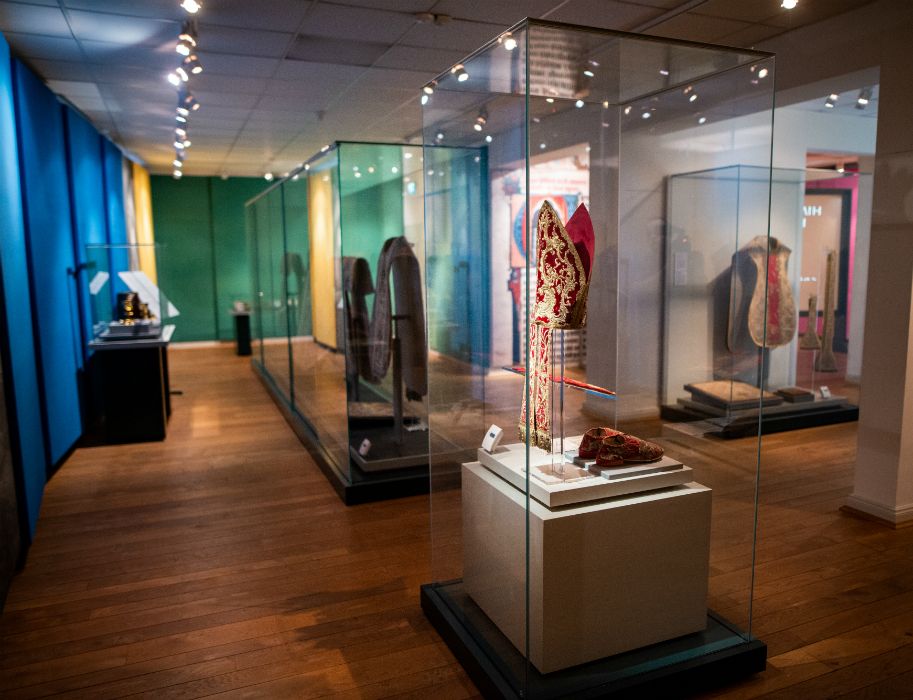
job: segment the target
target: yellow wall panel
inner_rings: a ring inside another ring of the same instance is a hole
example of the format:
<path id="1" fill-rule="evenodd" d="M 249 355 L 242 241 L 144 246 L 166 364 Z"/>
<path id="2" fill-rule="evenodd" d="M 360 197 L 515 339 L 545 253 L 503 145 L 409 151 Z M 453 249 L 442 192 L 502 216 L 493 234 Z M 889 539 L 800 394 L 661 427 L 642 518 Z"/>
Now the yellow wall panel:
<path id="1" fill-rule="evenodd" d="M 133 188 L 134 208 L 136 215 L 136 244 L 151 246 L 154 242 L 154 235 L 152 213 L 150 180 L 148 171 L 137 163 L 133 163 Z M 154 248 L 139 248 L 139 268 L 157 285 L 157 274 Z"/>
<path id="2" fill-rule="evenodd" d="M 311 175 L 309 179 L 308 207 L 309 219 L 312 321 L 313 335 L 316 341 L 335 349 L 337 347 L 336 324 L 335 260 L 335 235 L 334 176 L 325 172 Z"/>

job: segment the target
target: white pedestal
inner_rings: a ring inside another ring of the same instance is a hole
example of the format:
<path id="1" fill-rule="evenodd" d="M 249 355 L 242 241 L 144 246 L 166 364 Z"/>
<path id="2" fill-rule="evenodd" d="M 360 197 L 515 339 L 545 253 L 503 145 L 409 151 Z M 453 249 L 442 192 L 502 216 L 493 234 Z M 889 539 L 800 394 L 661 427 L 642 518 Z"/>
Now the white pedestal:
<path id="1" fill-rule="evenodd" d="M 706 624 L 711 504 L 711 490 L 695 482 L 659 490 L 551 509 L 531 498 L 478 463 L 463 464 L 462 483 L 465 591 L 523 654 L 526 646 L 526 566 L 527 502 L 529 506 L 529 658 L 540 672 L 548 673 L 704 629 Z"/>

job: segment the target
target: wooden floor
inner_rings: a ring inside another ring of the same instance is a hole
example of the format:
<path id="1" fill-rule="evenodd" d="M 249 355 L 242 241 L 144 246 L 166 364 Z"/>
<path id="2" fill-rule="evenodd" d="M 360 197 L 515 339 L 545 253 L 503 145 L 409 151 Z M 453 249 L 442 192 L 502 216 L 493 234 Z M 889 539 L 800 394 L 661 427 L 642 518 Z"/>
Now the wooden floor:
<path id="1" fill-rule="evenodd" d="M 166 443 L 78 449 L 49 484 L 28 565 L 14 582 L 0 626 L 0 696 L 6 698 L 57 696 L 90 698 L 133 697 L 379 698 L 383 697 L 460 698 L 476 696 L 476 691 L 419 611 L 418 585 L 430 579 L 427 496 L 345 508 L 301 447 L 243 360 L 227 349 L 171 351 L 175 409 Z M 856 429 L 850 424 L 765 437 L 754 632 L 771 646 L 768 671 L 720 693 L 717 697 L 830 697 L 913 698 L 913 528 L 895 531 L 841 514 L 838 509 L 850 488 Z"/>

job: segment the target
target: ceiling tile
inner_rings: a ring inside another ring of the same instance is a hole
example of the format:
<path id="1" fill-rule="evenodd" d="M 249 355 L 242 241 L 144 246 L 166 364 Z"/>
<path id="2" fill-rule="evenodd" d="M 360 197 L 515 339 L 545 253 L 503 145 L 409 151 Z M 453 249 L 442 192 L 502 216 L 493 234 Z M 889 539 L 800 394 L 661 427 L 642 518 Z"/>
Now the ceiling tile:
<path id="1" fill-rule="evenodd" d="M 305 31 L 308 35 L 348 40 L 368 38 L 372 41 L 382 43 L 392 43 L 397 40 L 417 22 L 414 15 L 408 12 L 397 12 L 350 7 L 320 3 L 308 14 Z"/>
<path id="2" fill-rule="evenodd" d="M 190 84 L 193 89 L 205 92 L 244 93 L 257 95 L 261 94 L 267 81 L 259 78 L 215 75 L 205 71 L 201 74 L 194 77 Z"/>
<path id="3" fill-rule="evenodd" d="M 429 12 L 438 4 L 437 0 L 330 0 L 325 4 L 338 5 L 349 5 L 384 10 L 392 10 L 411 13 L 422 12 Z"/>
<path id="4" fill-rule="evenodd" d="M 370 66 L 382 56 L 389 48 L 389 44 L 385 43 L 331 39 L 307 35 L 299 36 L 287 54 L 288 59 L 307 61 L 362 66 Z"/>
<path id="5" fill-rule="evenodd" d="M 446 14 L 458 19 L 468 19 L 481 22 L 502 24 L 506 26 L 512 25 L 527 17 L 539 17 L 546 12 L 562 4 L 557 0 L 525 0 L 521 3 L 514 0 L 487 0 L 483 2 L 467 2 L 463 0 L 441 0 L 434 5 L 433 12 L 437 14 Z M 571 0 L 570 5 L 576 4 L 577 0 Z"/>
<path id="6" fill-rule="evenodd" d="M 558 21 L 617 30 L 625 30 L 639 25 L 661 15 L 664 10 L 610 0 L 574 0 L 549 15 L 548 19 Z"/>
<path id="7" fill-rule="evenodd" d="M 760 24 L 754 24 L 745 28 L 724 36 L 718 40 L 721 44 L 738 47 L 750 48 L 763 41 L 783 33 L 785 30 L 781 28 Z"/>
<path id="8" fill-rule="evenodd" d="M 178 65 L 180 57 L 170 47 L 162 47 L 150 48 L 140 51 L 136 47 L 117 43 L 103 42 L 88 40 L 80 40 L 80 44 L 86 56 L 86 60 L 91 63 L 116 66 L 126 66 L 139 67 L 149 71 L 157 71 L 164 79 L 164 75 Z"/>
<path id="9" fill-rule="evenodd" d="M 267 58 L 214 53 L 204 53 L 200 51 L 200 60 L 204 68 L 204 73 L 220 75 L 233 75 L 237 76 L 267 78 L 272 76 L 278 69 L 281 61 L 277 58 Z"/>
<path id="10" fill-rule="evenodd" d="M 217 91 L 194 90 L 193 94 L 198 100 L 202 106 L 200 112 L 204 107 L 211 106 L 243 107 L 252 108 L 261 100 L 259 95 L 244 93 L 228 93 Z"/>
<path id="11" fill-rule="evenodd" d="M 291 33 L 217 26 L 209 26 L 200 28 L 198 49 L 202 59 L 208 51 L 230 54 L 282 58 L 285 54 L 295 35 Z"/>
<path id="12" fill-rule="evenodd" d="M 94 79 L 94 67 L 89 64 L 67 61 L 57 61 L 42 59 L 30 59 L 29 64 L 35 72 L 45 80 L 72 80 L 81 81 Z"/>
<path id="13" fill-rule="evenodd" d="M 364 67 L 338 64 L 327 62 L 315 62 L 292 60 L 283 60 L 274 78 L 284 80 L 295 81 L 304 80 L 321 81 L 323 82 L 333 80 L 338 86 L 351 81 L 355 79 L 364 72 Z"/>
<path id="14" fill-rule="evenodd" d="M 61 10 L 57 7 L 39 6 L 14 2 L 0 2 L 0 30 L 21 33 L 27 33 L 72 38 L 69 26 Z"/>
<path id="15" fill-rule="evenodd" d="M 710 17 L 698 16 L 686 13 L 672 18 L 660 24 L 650 28 L 650 33 L 654 35 L 693 41 L 712 43 L 724 36 L 730 35 L 749 26 L 746 22 Z"/>
<path id="16" fill-rule="evenodd" d="M 10 32 L 4 32 L 5 37 L 8 41 L 15 55 L 26 58 L 42 58 L 67 61 L 83 61 L 83 56 L 76 41 L 71 38 L 51 37 Z"/>
<path id="17" fill-rule="evenodd" d="M 201 36 L 205 36 L 211 25 L 281 31 L 288 31 L 298 28 L 315 2 L 302 0 L 270 0 L 266 2 L 256 2 L 255 11 L 252 11 L 252 0 L 219 0 L 206 6 L 200 17 L 199 23 Z"/>
<path id="18" fill-rule="evenodd" d="M 148 46 L 157 47 L 174 40 L 181 26 L 175 21 L 132 17 L 97 12 L 77 11 L 68 11 L 69 20 L 75 36 L 79 41 L 86 40 L 140 46 Z"/>
<path id="19" fill-rule="evenodd" d="M 379 67 L 407 69 L 411 70 L 418 66 L 426 68 L 436 75 L 446 70 L 466 56 L 466 52 L 461 50 L 449 50 L 427 47 L 418 47 L 402 45 L 397 45 L 389 48 L 378 60 L 375 65 Z"/>
<path id="20" fill-rule="evenodd" d="M 499 35 L 505 29 L 503 25 L 481 23 L 455 20 L 441 26 L 430 24 L 417 24 L 404 35 L 400 43 L 408 45 L 461 51 L 466 55 Z"/>
<path id="21" fill-rule="evenodd" d="M 102 7 L 106 13 L 121 15 L 178 21 L 182 21 L 186 16 L 177 0 L 105 0 L 101 2 L 97 0 L 62 0 L 61 4 L 65 5 L 68 9 L 98 12 Z"/>

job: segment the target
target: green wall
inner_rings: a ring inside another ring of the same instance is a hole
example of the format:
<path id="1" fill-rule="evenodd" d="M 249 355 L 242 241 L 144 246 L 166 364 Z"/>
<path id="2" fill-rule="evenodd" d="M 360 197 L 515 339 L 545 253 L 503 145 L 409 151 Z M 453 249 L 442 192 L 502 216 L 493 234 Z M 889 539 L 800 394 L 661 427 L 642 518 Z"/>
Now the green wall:
<path id="1" fill-rule="evenodd" d="M 169 176 L 152 176 L 151 181 L 155 242 L 162 244 L 158 264 L 159 287 L 181 312 L 174 322 L 176 326 L 175 341 L 230 340 L 234 337 L 233 321 L 229 311 L 235 299 L 251 302 L 250 267 L 246 236 L 244 202 L 263 190 L 264 184 L 261 178 L 184 177 L 178 181 Z"/>

